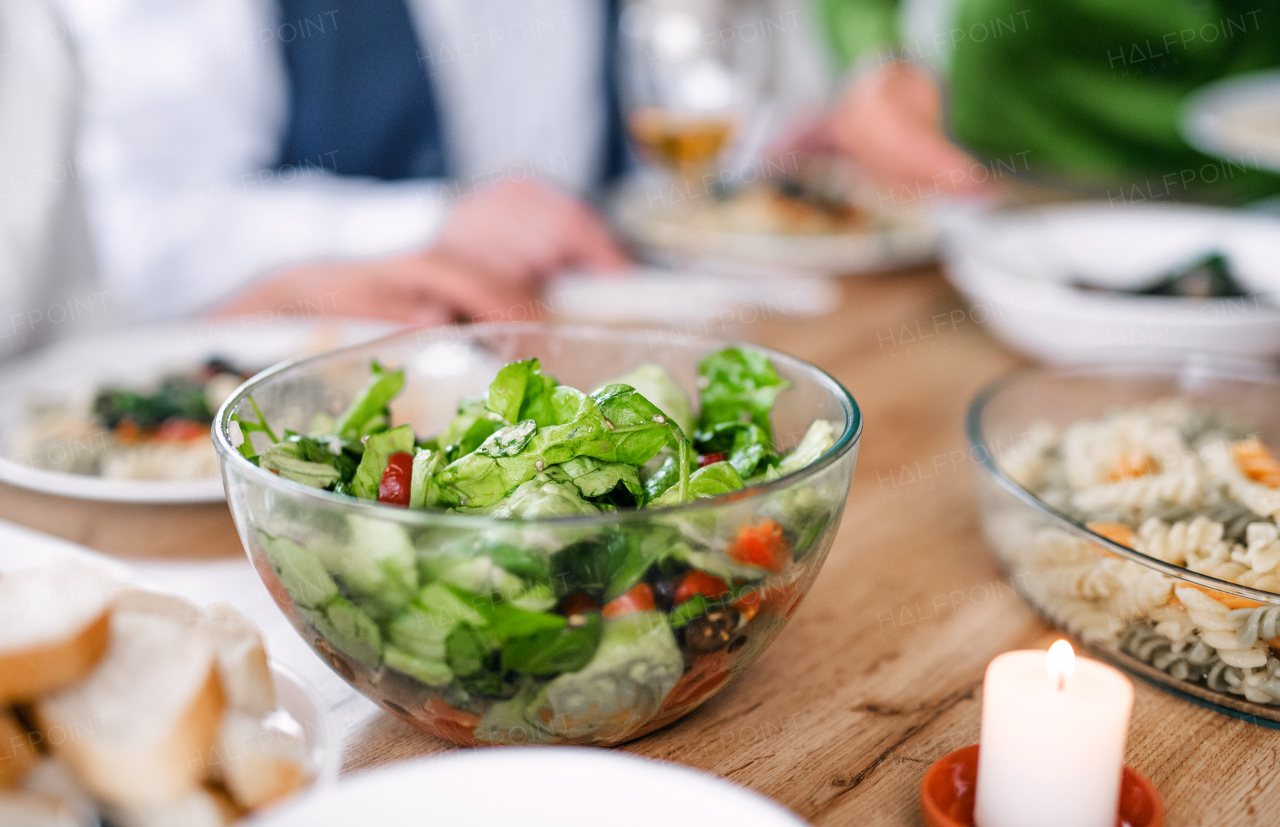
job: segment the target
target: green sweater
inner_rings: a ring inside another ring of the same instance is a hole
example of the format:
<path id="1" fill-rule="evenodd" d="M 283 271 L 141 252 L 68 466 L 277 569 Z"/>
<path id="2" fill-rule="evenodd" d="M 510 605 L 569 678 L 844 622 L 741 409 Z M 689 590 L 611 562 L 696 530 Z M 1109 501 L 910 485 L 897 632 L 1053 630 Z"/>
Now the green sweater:
<path id="1" fill-rule="evenodd" d="M 1207 157 L 1188 146 L 1179 133 L 1181 105 L 1189 93 L 1229 75 L 1280 67 L 1280 5 L 1227 0 L 957 0 L 957 15 L 943 42 L 955 45 L 950 62 L 948 127 L 954 139 L 998 170 L 1015 168 L 1045 181 L 1104 194 L 1114 203 L 1164 199 L 1242 202 L 1280 192 L 1280 178 L 1264 171 L 1248 156 L 1229 161 Z M 899 48 L 907 60 L 938 50 L 936 44 L 902 44 L 897 22 L 897 0 L 818 0 L 827 31 L 839 58 L 847 64 L 886 57 Z"/>

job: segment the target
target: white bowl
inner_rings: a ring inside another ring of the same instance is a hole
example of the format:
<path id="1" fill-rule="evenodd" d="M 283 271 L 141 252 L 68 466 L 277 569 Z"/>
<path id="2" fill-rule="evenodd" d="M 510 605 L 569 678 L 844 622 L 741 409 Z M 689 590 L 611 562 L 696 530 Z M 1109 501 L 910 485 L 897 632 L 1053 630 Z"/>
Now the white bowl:
<path id="1" fill-rule="evenodd" d="M 295 800 L 291 804 L 249 821 L 253 827 L 344 827 L 348 825 L 379 825 L 383 827 L 415 827 L 426 824 L 477 827 L 552 827 L 588 823 L 608 824 L 612 827 L 645 827 L 656 824 L 699 825 L 719 824 L 758 827 L 803 827 L 804 821 L 771 800 L 728 781 L 680 765 L 644 759 L 619 751 L 565 747 L 513 747 L 495 749 L 463 750 L 380 768 Z"/>
<path id="2" fill-rule="evenodd" d="M 1053 363 L 1180 361 L 1193 352 L 1247 360 L 1275 358 L 1280 352 L 1280 218 L 1215 208 L 1163 205 L 1125 206 L 1094 202 L 954 218 L 944 230 L 945 275 L 969 302 L 965 317 L 988 326 L 1006 344 L 1034 358 Z M 1254 295 L 1242 298 L 1210 300 L 1131 295 L 1083 290 L 1071 285 L 1078 280 L 1117 290 L 1143 287 L 1169 271 L 1217 250 L 1229 258 L 1235 278 Z"/>

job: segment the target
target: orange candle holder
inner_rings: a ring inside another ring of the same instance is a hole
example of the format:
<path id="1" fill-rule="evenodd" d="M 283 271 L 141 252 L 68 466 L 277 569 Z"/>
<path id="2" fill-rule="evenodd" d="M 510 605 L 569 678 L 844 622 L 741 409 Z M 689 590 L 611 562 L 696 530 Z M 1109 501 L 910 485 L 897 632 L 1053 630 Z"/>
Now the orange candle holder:
<path id="1" fill-rule="evenodd" d="M 921 781 L 921 806 L 927 827 L 975 827 L 974 814 L 979 745 L 971 745 L 948 754 L 931 765 Z M 1151 782 L 1129 766 L 1124 766 L 1122 776 L 1117 827 L 1162 827 L 1165 810 L 1162 798 Z"/>

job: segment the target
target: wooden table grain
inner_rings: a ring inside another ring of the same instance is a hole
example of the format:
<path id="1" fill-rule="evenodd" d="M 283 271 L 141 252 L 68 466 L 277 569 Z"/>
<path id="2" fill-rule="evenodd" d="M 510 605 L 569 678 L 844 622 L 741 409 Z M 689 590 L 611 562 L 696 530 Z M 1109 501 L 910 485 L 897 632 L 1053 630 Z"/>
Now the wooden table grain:
<path id="1" fill-rule="evenodd" d="M 839 310 L 818 320 L 742 312 L 731 323 L 712 318 L 693 332 L 735 336 L 789 352 L 827 369 L 853 392 L 865 414 L 865 429 L 849 504 L 829 559 L 805 603 L 768 651 L 737 682 L 685 719 L 623 748 L 636 754 L 681 763 L 731 779 L 779 801 L 816 825 L 920 825 L 918 782 L 931 761 L 978 739 L 982 673 L 993 656 L 1011 648 L 1048 646 L 1056 634 L 1016 595 L 980 536 L 972 461 L 962 431 L 962 412 L 981 385 L 1022 363 L 980 328 L 985 308 L 966 305 L 933 270 L 846 281 Z M 1280 824 L 1280 734 L 1182 701 L 1138 681 L 1127 761 L 1164 792 L 1168 827 Z M 151 508 L 88 504 L 0 488 L 0 516 L 123 557 L 204 557 L 242 553 L 225 507 Z M 343 756 L 346 773 L 453 747 L 382 714 L 359 731 Z"/>

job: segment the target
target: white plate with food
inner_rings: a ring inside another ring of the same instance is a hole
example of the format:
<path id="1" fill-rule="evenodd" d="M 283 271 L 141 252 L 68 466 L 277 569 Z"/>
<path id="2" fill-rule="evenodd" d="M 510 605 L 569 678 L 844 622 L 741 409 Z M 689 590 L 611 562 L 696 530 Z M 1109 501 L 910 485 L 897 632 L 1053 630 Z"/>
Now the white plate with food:
<path id="1" fill-rule="evenodd" d="M 620 190 L 613 204 L 613 218 L 620 231 L 646 258 L 660 264 L 729 275 L 770 276 L 852 275 L 920 265 L 932 260 L 938 238 L 936 226 L 925 211 L 911 208 L 882 213 L 871 197 L 856 200 L 824 196 L 774 181 L 757 182 L 726 194 L 698 190 L 690 194 L 682 183 L 659 183 L 650 178 L 636 178 Z"/>
<path id="2" fill-rule="evenodd" d="M 946 227 L 943 272 L 968 301 L 959 318 L 984 324 L 1012 347 L 1036 359 L 1059 363 L 1135 361 L 1178 361 L 1193 353 L 1252 360 L 1280 357 L 1280 275 L 1273 263 L 1280 259 L 1280 219 L 1263 214 L 1190 206 L 1117 207 L 1089 202 L 957 218 Z"/>
<path id="3" fill-rule="evenodd" d="M 95 827 L 103 817 L 117 827 L 181 824 L 185 827 L 226 827 L 246 816 L 269 809 L 306 788 L 331 783 L 336 775 L 337 751 L 325 712 L 312 689 L 290 671 L 269 663 L 262 638 L 252 623 L 225 603 L 202 608 L 172 594 L 147 588 L 126 566 L 88 554 L 31 555 L 8 549 L 0 558 L 0 774 L 0 823 L 39 827 Z"/>
<path id="4" fill-rule="evenodd" d="M 475 827 L 555 827 L 604 818 L 613 827 L 647 827 L 656 822 L 679 824 L 748 824 L 757 827 L 802 827 L 804 822 L 778 804 L 731 782 L 678 765 L 645 759 L 622 752 L 570 747 L 516 747 L 459 752 L 407 762 L 368 773 L 319 792 L 251 822 L 256 827 L 323 827 L 364 824 L 398 827 L 429 823 Z"/>
<path id="5" fill-rule="evenodd" d="M 291 323 L 247 324 L 240 320 L 212 320 L 134 329 L 66 341 L 0 366 L 0 481 L 43 492 L 76 498 L 139 503 L 215 502 L 223 499 L 223 490 L 209 429 L 216 407 L 247 377 L 286 358 L 372 339 L 392 331 L 393 326 L 369 322 L 321 320 Z"/>
<path id="6" fill-rule="evenodd" d="M 1246 167 L 1280 170 L 1280 72 L 1268 71 L 1232 77 L 1205 87 L 1190 98 L 1185 105 L 1182 128 L 1187 141 L 1205 153 L 1235 162 Z"/>

